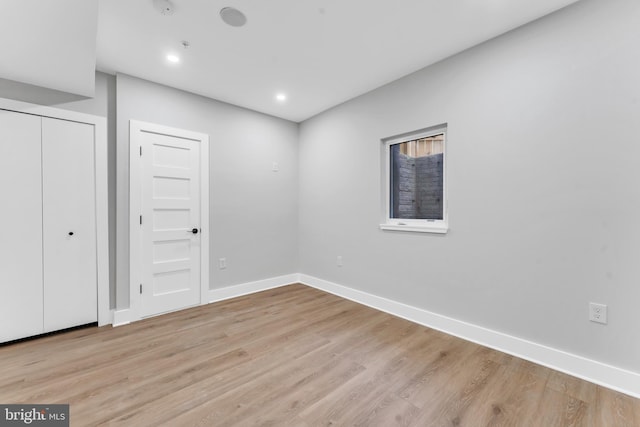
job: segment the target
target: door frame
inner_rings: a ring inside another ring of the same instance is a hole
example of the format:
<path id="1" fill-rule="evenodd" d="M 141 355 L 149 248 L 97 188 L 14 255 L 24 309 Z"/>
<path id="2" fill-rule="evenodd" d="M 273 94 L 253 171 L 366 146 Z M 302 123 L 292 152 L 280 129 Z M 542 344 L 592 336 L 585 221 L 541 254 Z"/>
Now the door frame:
<path id="1" fill-rule="evenodd" d="M 109 249 L 108 196 L 108 171 L 107 118 L 99 116 L 8 99 L 0 98 L 0 109 L 38 116 L 89 124 L 94 127 L 94 162 L 95 192 L 96 236 L 97 298 L 98 296 L 97 311 L 98 325 L 103 326 L 112 323 L 112 314 L 110 306 Z"/>
<path id="2" fill-rule="evenodd" d="M 129 125 L 129 219 L 129 286 L 130 292 L 129 321 L 142 320 L 141 309 L 142 300 L 139 288 L 142 275 L 141 263 L 142 241 L 142 231 L 140 225 L 140 219 L 142 203 L 141 160 L 140 152 L 141 146 L 139 138 L 142 133 L 152 133 L 171 136 L 175 136 L 196 141 L 200 144 L 200 229 L 205 231 L 200 233 L 200 305 L 208 304 L 209 284 L 209 238 L 210 234 L 209 223 L 209 135 L 202 133 L 135 120 L 130 120 Z"/>

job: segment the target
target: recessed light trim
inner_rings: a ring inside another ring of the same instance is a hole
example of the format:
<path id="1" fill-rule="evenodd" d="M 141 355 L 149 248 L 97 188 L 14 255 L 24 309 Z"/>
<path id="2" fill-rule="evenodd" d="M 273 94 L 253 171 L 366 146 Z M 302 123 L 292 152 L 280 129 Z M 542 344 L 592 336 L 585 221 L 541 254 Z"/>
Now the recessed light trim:
<path id="1" fill-rule="evenodd" d="M 222 20 L 227 24 L 231 26 L 238 27 L 244 26 L 246 24 L 247 20 L 246 16 L 240 11 L 232 7 L 225 7 L 220 10 L 219 14 L 220 14 Z"/>

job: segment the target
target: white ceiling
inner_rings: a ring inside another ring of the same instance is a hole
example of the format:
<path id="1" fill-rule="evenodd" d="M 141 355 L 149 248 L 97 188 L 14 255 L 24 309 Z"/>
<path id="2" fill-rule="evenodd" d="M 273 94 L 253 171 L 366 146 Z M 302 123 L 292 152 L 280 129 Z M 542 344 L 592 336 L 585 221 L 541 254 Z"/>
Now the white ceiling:
<path id="1" fill-rule="evenodd" d="M 338 104 L 577 1 L 571 0 L 354 0 L 172 0 L 176 12 L 170 16 L 161 15 L 150 0 L 4 0 L 0 17 L 0 36 L 4 41 L 1 48 L 0 77 L 78 94 L 90 95 L 93 91 L 93 68 L 110 73 L 124 73 L 298 122 Z M 220 21 L 219 10 L 228 5 L 243 11 L 249 20 L 244 28 L 231 27 Z M 182 57 L 180 64 L 168 64 L 166 56 L 170 51 Z M 274 100 L 277 92 L 285 92 L 289 98 L 283 104 Z M 192 46 L 186 50 L 180 45 L 184 39 Z"/>
<path id="2" fill-rule="evenodd" d="M 93 97 L 95 89 L 96 39 L 98 8 L 98 0 L 2 0 L 0 11 L 0 78 L 84 96 Z"/>
<path id="3" fill-rule="evenodd" d="M 291 0 L 172 0 L 176 12 L 170 16 L 163 16 L 153 8 L 153 0 L 100 0 L 97 46 L 99 71 L 125 73 L 298 122 L 336 105 L 572 3 L 576 0 Z M 243 28 L 231 27 L 222 22 L 218 12 L 228 5 L 243 11 L 249 20 Z M 176 52 L 183 58 L 180 64 L 169 65 L 165 59 L 167 52 Z M 278 91 L 289 95 L 286 103 L 279 103 L 273 98 Z M 181 40 L 188 40 L 192 46 L 185 51 L 181 46 Z"/>

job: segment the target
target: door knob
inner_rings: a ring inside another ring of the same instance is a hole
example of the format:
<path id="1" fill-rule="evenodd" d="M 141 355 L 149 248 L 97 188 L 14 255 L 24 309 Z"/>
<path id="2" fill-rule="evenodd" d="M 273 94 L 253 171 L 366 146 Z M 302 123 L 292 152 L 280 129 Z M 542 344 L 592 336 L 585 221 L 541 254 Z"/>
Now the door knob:
<path id="1" fill-rule="evenodd" d="M 73 233 L 75 232 L 72 231 L 68 232 L 69 237 L 70 236 L 73 236 L 75 234 Z"/>
<path id="2" fill-rule="evenodd" d="M 191 233 L 196 234 L 199 232 L 198 228 L 193 228 L 191 231 Z"/>

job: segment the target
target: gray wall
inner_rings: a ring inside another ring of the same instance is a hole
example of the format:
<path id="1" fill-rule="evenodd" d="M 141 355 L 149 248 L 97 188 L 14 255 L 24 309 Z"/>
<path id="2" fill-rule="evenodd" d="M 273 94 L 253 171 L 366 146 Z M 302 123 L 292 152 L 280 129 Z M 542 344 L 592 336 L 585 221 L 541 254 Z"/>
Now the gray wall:
<path id="1" fill-rule="evenodd" d="M 95 98 L 85 98 L 44 88 L 0 80 L 0 96 L 105 117 L 108 121 L 110 308 L 124 309 L 129 307 L 128 218 L 128 128 L 130 118 L 202 132 L 210 135 L 210 224 L 211 288 L 223 287 L 297 272 L 297 239 L 298 125 L 290 122 L 124 75 L 113 76 L 97 72 Z M 217 260 L 221 257 L 227 257 L 227 269 L 219 271 Z M 271 172 L 273 162 L 279 162 L 279 172 Z"/>
<path id="2" fill-rule="evenodd" d="M 117 238 L 117 308 L 127 308 L 129 304 L 128 194 L 129 119 L 139 120 L 205 133 L 210 136 L 210 224 L 211 288 L 223 287 L 297 272 L 297 241 L 298 125 L 294 123 L 125 75 L 117 75 L 117 82 L 117 165 L 118 223 Z M 227 261 L 227 269 L 219 270 L 217 260 L 223 256 Z M 279 163 L 279 172 L 272 172 L 273 161 Z"/>
<path id="3" fill-rule="evenodd" d="M 631 370 L 640 371 L 640 249 L 640 166 L 640 83 L 640 3 L 636 0 L 585 0 L 559 12 L 343 104 L 300 124 L 299 250 L 301 272 L 438 313 Z M 383 164 L 381 139 L 439 124 L 448 122 L 447 175 L 450 232 L 446 235 L 381 231 L 378 227 L 383 213 L 381 168 Z M 588 322 L 588 301 L 609 305 L 609 325 Z M 336 255 L 342 255 L 344 266 L 336 267 Z"/>

